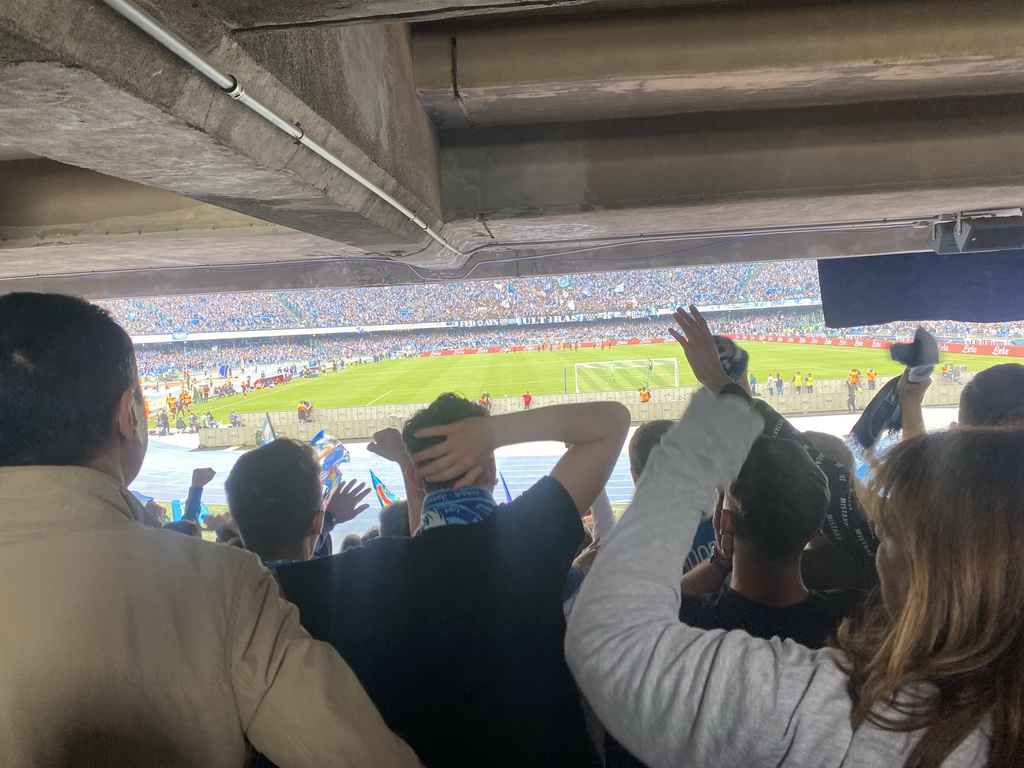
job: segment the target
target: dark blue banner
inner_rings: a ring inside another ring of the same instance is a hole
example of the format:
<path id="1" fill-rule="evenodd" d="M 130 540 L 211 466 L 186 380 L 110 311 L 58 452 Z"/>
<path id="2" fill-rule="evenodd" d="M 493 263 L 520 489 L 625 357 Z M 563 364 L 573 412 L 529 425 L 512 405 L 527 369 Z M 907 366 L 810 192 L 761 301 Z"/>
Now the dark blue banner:
<path id="1" fill-rule="evenodd" d="M 822 305 L 826 327 L 837 328 L 879 324 L 896 321 L 950 320 L 972 322 L 1004 322 L 1024 319 L 1024 250 L 941 255 L 931 252 L 820 260 L 818 266 Z"/>

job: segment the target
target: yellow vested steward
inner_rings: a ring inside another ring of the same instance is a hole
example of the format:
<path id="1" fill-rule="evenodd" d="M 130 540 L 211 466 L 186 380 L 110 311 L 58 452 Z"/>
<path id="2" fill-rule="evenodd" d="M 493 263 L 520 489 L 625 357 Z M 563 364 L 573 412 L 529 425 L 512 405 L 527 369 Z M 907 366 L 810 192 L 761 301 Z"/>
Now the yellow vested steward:
<path id="1" fill-rule="evenodd" d="M 311 639 L 299 625 L 296 609 L 280 598 L 275 580 L 251 553 L 142 525 L 139 504 L 105 474 L 81 467 L 0 468 L 0 755 L 0 764 L 20 767 L 77 764 L 116 766 L 243 766 L 246 736 L 280 766 L 418 766 L 410 749 L 388 730 L 352 672 L 331 647 Z"/>

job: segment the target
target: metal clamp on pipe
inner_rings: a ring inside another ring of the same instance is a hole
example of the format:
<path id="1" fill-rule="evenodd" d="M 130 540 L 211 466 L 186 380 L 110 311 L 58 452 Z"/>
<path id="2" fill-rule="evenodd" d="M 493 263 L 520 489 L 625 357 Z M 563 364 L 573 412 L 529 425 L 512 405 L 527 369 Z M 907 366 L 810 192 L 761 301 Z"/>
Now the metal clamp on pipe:
<path id="1" fill-rule="evenodd" d="M 227 76 L 231 78 L 233 85 L 229 88 L 222 89 L 232 98 L 240 101 L 244 95 L 244 91 L 241 85 L 235 77 L 231 75 Z"/>

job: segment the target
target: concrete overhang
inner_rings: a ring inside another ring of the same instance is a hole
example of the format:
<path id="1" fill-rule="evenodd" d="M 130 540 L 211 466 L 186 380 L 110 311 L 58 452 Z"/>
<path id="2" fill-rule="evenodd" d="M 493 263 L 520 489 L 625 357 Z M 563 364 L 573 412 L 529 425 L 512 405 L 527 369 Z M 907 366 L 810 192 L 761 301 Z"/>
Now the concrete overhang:
<path id="1" fill-rule="evenodd" d="M 930 228 L 902 224 L 885 227 L 852 225 L 838 231 L 758 233 L 733 236 L 687 236 L 675 239 L 614 240 L 598 244 L 591 240 L 516 248 L 484 249 L 470 255 L 463 269 L 439 271 L 419 269 L 393 261 L 370 260 L 342 251 L 337 244 L 298 233 L 265 235 L 243 239 L 229 234 L 203 238 L 200 252 L 192 241 L 172 239 L 111 250 L 109 246 L 83 245 L 0 251 L 0 275 L 9 269 L 22 272 L 22 277 L 0 278 L 0 293 L 17 290 L 72 292 L 87 298 L 102 298 L 238 291 L 280 290 L 459 281 L 720 263 L 859 256 L 917 252 L 929 249 Z M 58 259 L 56 274 L 25 271 L 15 262 L 3 263 L 2 259 L 28 257 L 36 265 Z M 146 268 L 118 269 L 118 260 L 130 253 L 146 260 Z M 268 251 L 288 257 L 269 262 Z M 254 256 L 265 261 L 249 263 Z"/>
<path id="2" fill-rule="evenodd" d="M 928 229 L 913 224 L 957 211 L 1020 207 L 1024 198 L 1024 13 L 1009 0 L 808 3 L 453 0 L 449 2 L 344 0 L 139 0 L 140 5 L 252 93 L 443 234 L 462 254 L 440 250 L 418 225 L 237 103 L 98 0 L 6 0 L 0 14 L 0 291 L 28 287 L 103 296 L 414 282 L 745 260 L 842 256 L 919 251 L 927 246 Z M 395 19 L 442 19 L 411 28 Z"/>
<path id="3" fill-rule="evenodd" d="M 424 251 L 431 243 L 422 230 L 379 198 L 228 97 L 219 88 L 97 0 L 11 0 L 0 7 L 0 77 L 0 142 L 49 158 L 162 189 L 374 253 L 407 254 Z M 408 30 L 400 26 L 360 27 L 319 36 L 302 52 L 256 49 L 267 67 L 232 39 L 222 22 L 186 0 L 139 3 L 268 106 L 294 122 L 329 151 L 439 228 L 440 197 L 435 135 L 414 97 Z M 347 68 L 297 73 L 292 69 L 339 47 L 360 52 Z M 280 80 L 291 78 L 298 89 L 312 73 L 320 90 L 331 92 L 333 112 L 318 112 Z"/>
<path id="4" fill-rule="evenodd" d="M 287 2 L 268 2 L 264 0 L 200 0 L 238 33 L 259 32 L 298 28 L 390 22 L 414 22 L 488 15 L 540 13 L 549 16 L 554 13 L 576 13 L 610 9 L 625 9 L 636 11 L 670 5 L 710 5 L 742 2 L 742 0 L 384 0 L 291 0 Z M 762 0 L 775 3 L 780 0 Z"/>
<path id="5" fill-rule="evenodd" d="M 787 108 L 803 106 L 1019 92 L 1024 89 L 1024 14 L 1018 0 L 942 0 L 927 2 L 881 2 L 679 8 L 568 18 L 507 19 L 500 23 L 458 19 L 418 27 L 414 36 L 416 80 L 425 107 L 440 128 L 632 118 L 697 112 Z"/>
<path id="6" fill-rule="evenodd" d="M 442 162 L 446 213 L 461 227 L 485 224 L 494 241 L 507 245 L 545 239 L 622 236 L 625 232 L 648 234 L 833 223 L 931 216 L 947 212 L 1019 205 L 1024 196 L 1024 95 L 959 99 L 953 106 L 933 101 L 883 103 L 744 113 L 718 113 L 590 123 L 481 128 L 443 133 Z"/>

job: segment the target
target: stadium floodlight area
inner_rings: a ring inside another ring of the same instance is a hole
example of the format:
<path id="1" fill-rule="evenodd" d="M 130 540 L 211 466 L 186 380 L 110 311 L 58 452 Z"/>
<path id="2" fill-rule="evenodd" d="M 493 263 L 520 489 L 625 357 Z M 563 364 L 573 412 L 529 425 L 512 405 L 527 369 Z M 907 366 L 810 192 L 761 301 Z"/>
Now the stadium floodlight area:
<path id="1" fill-rule="evenodd" d="M 656 359 L 604 361 L 574 364 L 575 393 L 597 392 L 649 388 L 679 387 L 679 367 L 677 358 L 660 358 Z"/>

